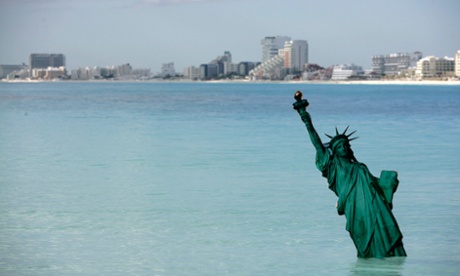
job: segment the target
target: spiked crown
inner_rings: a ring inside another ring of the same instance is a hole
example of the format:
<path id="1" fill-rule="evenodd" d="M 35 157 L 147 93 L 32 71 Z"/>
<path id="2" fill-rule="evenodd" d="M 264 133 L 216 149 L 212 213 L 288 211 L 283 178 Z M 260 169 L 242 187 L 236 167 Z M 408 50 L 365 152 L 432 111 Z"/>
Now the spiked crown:
<path id="1" fill-rule="evenodd" d="M 351 132 L 350 134 L 346 134 L 347 131 L 349 127 L 348 125 L 347 127 L 342 134 L 339 133 L 336 126 L 336 129 L 335 127 L 336 133 L 335 137 L 328 134 L 324 134 L 331 139 L 330 142 L 325 145 L 325 146 L 330 148 L 333 150 L 339 141 L 343 141 L 344 140 L 347 142 L 349 142 L 358 138 L 359 137 L 351 138 L 350 138 L 356 131 Z"/>

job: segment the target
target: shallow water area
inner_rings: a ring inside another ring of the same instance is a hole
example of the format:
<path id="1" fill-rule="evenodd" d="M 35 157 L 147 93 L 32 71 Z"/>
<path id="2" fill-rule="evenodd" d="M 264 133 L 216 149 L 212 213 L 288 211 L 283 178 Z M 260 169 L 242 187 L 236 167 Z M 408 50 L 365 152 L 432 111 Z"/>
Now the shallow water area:
<path id="1" fill-rule="evenodd" d="M 255 83 L 59 83 L 0 83 L 0 275 L 458 275 L 460 268 L 460 214 L 459 146 L 457 139 L 460 135 L 460 86 L 370 85 L 334 85 Z M 314 164 L 314 151 L 300 118 L 292 108 L 294 91 L 301 89 L 310 103 L 309 110 L 318 133 L 334 134 L 335 128 L 357 130 L 352 146 L 358 160 L 366 164 L 376 177 L 382 170 L 396 170 L 399 174 L 400 185 L 395 195 L 393 212 L 403 233 L 408 258 L 358 259 L 353 243 L 345 229 L 345 218 L 337 215 L 335 207 L 336 199 Z"/>

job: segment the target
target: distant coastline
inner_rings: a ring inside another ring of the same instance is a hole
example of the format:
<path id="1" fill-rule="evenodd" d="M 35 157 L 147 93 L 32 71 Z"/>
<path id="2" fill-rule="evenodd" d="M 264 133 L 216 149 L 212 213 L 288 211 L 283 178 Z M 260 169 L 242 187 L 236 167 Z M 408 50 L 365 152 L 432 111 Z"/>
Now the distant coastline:
<path id="1" fill-rule="evenodd" d="M 328 80 L 324 81 L 314 80 L 273 81 L 266 80 L 261 80 L 253 81 L 240 79 L 238 80 L 221 80 L 199 81 L 195 81 L 183 79 L 179 80 L 157 80 L 159 79 L 151 80 L 32 80 L 2 80 L 2 82 L 7 83 L 82 83 L 121 83 L 125 82 L 138 83 L 202 83 L 200 84 L 209 83 L 251 83 L 255 84 L 259 83 L 288 84 L 316 84 L 353 85 L 460 85 L 460 80 L 346 80 L 338 81 Z"/>

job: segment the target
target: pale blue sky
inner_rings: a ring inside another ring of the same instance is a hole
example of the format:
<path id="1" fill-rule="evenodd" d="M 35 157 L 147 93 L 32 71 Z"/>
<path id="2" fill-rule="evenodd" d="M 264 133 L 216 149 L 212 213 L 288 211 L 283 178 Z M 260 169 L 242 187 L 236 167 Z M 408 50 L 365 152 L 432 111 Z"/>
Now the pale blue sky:
<path id="1" fill-rule="evenodd" d="M 353 63 L 369 68 L 373 54 L 421 51 L 423 55 L 448 56 L 453 57 L 456 51 L 460 49 L 460 1 L 455 0 L 238 0 L 0 0 L 0 64 L 12 64 L 27 63 L 31 52 L 62 53 L 66 55 L 68 69 L 86 66 L 99 66 L 118 65 L 129 62 L 134 68 L 151 68 L 153 72 L 159 72 L 162 63 L 174 62 L 176 71 L 182 72 L 183 68 L 208 62 L 225 51 L 231 51 L 234 62 L 247 61 L 261 61 L 260 40 L 266 36 L 284 35 L 308 41 L 310 50 L 309 57 L 311 63 L 317 63 L 325 67 L 336 64 Z"/>

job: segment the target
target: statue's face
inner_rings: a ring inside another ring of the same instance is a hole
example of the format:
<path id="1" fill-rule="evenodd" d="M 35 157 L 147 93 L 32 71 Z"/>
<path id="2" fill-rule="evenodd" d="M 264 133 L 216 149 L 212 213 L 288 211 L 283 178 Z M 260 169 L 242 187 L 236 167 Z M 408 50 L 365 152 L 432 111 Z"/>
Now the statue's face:
<path id="1" fill-rule="evenodd" d="M 335 152 L 337 156 L 342 157 L 347 157 L 349 154 L 350 150 L 350 146 L 348 142 L 344 141 L 340 142 L 339 142 L 335 148 Z"/>

